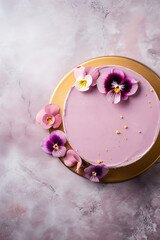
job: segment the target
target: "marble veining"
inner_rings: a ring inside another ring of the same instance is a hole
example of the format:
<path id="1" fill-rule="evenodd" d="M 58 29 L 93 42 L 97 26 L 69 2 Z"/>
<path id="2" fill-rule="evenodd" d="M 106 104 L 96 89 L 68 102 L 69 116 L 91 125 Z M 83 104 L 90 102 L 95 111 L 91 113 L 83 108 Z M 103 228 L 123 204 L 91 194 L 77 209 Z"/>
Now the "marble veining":
<path id="1" fill-rule="evenodd" d="M 54 89 L 62 77 L 72 68 L 82 62 L 91 58 L 108 55 L 116 55 L 129 57 L 141 61 L 160 75 L 160 49 L 159 45 L 160 37 L 160 17 L 159 13 L 160 5 L 160 0 L 130 0 L 114 0 L 110 1 L 102 0 L 57 0 L 21 0 L 0 0 L 0 131 L 1 135 L 0 144 L 0 240 L 77 240 L 86 239 L 99 240 L 103 239 L 112 240 L 159 240 L 160 232 L 160 160 L 146 172 L 132 180 L 114 184 L 94 184 L 72 173 L 57 159 L 47 155 L 40 149 L 39 145 L 41 140 L 46 134 L 35 121 L 36 114 L 49 100 Z"/>

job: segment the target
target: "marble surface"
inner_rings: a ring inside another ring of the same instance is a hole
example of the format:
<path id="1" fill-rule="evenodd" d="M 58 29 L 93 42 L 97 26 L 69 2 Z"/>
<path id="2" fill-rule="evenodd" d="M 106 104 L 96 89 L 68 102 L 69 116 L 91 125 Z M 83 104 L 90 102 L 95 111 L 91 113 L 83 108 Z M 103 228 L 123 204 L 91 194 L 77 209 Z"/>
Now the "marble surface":
<path id="1" fill-rule="evenodd" d="M 160 239 L 160 160 L 146 172 L 133 180 L 114 184 L 95 184 L 70 172 L 60 161 L 45 154 L 39 147 L 40 141 L 47 134 L 35 123 L 35 115 L 49 100 L 52 92 L 62 77 L 72 68 L 82 62 L 94 57 L 108 55 L 117 55 L 129 57 L 140 61 L 148 66 L 160 75 L 160 16 L 159 12 L 160 6 L 160 0 L 133 0 L 129 1 L 125 0 L 38 0 L 0 0 L 0 132 L 0 240 L 79 240 L 83 239 L 90 240 L 99 240 L 103 239 L 112 240 L 156 240 Z"/>

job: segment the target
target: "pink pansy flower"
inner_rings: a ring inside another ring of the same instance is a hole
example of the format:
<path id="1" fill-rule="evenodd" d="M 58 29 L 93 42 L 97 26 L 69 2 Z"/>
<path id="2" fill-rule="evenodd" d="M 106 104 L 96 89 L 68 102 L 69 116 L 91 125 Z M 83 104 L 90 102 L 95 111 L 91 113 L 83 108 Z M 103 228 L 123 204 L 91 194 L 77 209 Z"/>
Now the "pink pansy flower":
<path id="1" fill-rule="evenodd" d="M 60 114 L 59 113 L 60 109 L 59 109 L 58 105 L 54 104 L 50 104 L 46 105 L 44 109 L 43 109 L 39 112 L 38 113 L 36 117 L 36 121 L 41 124 L 41 125 L 44 129 L 48 129 L 52 127 L 54 128 L 58 128 L 60 125 L 62 121 L 62 118 Z"/>
<path id="2" fill-rule="evenodd" d="M 123 72 L 119 70 L 115 69 L 105 69 L 101 74 L 97 81 L 97 86 L 98 90 L 102 93 L 105 93 L 109 102 L 116 104 L 120 102 L 122 100 L 127 100 L 128 98 L 128 96 L 132 95 L 137 91 L 138 87 L 137 81 L 135 79 L 125 76 Z"/>
<path id="3" fill-rule="evenodd" d="M 108 172 L 109 170 L 107 166 L 103 164 L 98 164 L 100 165 L 91 165 L 88 167 L 84 169 L 84 176 L 90 180 L 90 181 L 95 182 L 99 182 L 99 178 L 100 179 L 105 176 Z"/>
<path id="4" fill-rule="evenodd" d="M 82 166 L 82 161 L 78 154 L 72 149 L 68 149 L 70 150 L 67 150 L 66 155 L 63 159 L 64 160 L 64 164 L 69 167 L 71 167 L 75 165 L 77 162 L 77 165 L 76 172 L 79 173 L 79 171 Z"/>
<path id="5" fill-rule="evenodd" d="M 61 130 L 57 130 L 53 131 L 50 135 L 49 138 L 46 138 L 42 140 L 41 145 L 42 148 L 46 153 L 51 154 L 55 157 L 63 157 L 65 155 L 66 151 L 66 147 L 64 146 L 66 142 L 66 137 L 64 133 L 65 132 L 59 131 Z"/>
<path id="6" fill-rule="evenodd" d="M 85 68 L 86 67 L 81 66 L 77 66 L 79 67 L 75 68 L 74 73 L 76 80 L 75 84 L 74 84 L 76 88 L 80 91 L 87 91 L 89 90 L 91 86 L 95 86 L 97 82 L 97 80 L 99 76 L 99 70 L 97 68 L 89 66 Z"/>

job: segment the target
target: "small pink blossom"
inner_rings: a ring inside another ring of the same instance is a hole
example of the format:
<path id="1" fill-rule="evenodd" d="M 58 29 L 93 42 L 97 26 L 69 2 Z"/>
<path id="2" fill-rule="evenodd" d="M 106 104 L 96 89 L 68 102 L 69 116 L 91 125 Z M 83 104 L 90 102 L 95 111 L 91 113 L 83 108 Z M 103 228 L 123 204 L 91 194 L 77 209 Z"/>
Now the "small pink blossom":
<path id="1" fill-rule="evenodd" d="M 58 128 L 60 125 L 62 121 L 62 118 L 60 114 L 59 113 L 60 109 L 59 109 L 58 105 L 54 104 L 50 104 L 46 105 L 44 109 L 43 109 L 39 112 L 38 113 L 36 117 L 36 121 L 45 129 L 48 129 L 52 127 L 54 128 Z"/>
<path id="2" fill-rule="evenodd" d="M 70 150 L 67 150 L 66 155 L 63 159 L 64 160 L 64 164 L 69 167 L 71 167 L 75 165 L 77 162 L 77 165 L 76 172 L 79 173 L 79 171 L 82 165 L 82 161 L 78 154 L 72 149 L 68 149 Z"/>

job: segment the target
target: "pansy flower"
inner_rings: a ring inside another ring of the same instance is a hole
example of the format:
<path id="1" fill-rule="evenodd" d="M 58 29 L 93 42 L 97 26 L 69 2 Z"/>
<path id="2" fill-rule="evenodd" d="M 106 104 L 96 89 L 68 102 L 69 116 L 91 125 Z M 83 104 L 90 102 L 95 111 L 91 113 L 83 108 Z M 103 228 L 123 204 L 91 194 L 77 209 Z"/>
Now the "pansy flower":
<path id="1" fill-rule="evenodd" d="M 59 109 L 58 105 L 54 104 L 50 104 L 46 105 L 44 109 L 43 109 L 39 112 L 38 113 L 36 117 L 36 121 L 41 124 L 41 125 L 44 129 L 48 129 L 52 127 L 54 128 L 58 128 L 60 125 L 62 121 L 62 118 L 60 114 L 59 113 L 60 109 Z"/>
<path id="2" fill-rule="evenodd" d="M 122 98 L 122 100 L 127 100 L 128 98 L 128 96 L 132 95 L 136 92 L 138 88 L 138 84 L 136 80 L 132 78 L 125 76 L 123 72 L 119 70 L 115 69 L 105 69 L 101 74 L 98 79 L 97 82 L 97 86 L 98 90 L 102 93 L 105 93 L 107 96 L 108 101 L 113 103 L 116 104 L 120 102 Z"/>
<path id="3" fill-rule="evenodd" d="M 100 179 L 105 176 L 108 172 L 109 170 L 107 166 L 103 164 L 98 164 L 100 165 L 91 165 L 88 167 L 84 169 L 84 176 L 90 180 L 90 181 L 95 182 L 99 182 L 99 178 Z"/>
<path id="4" fill-rule="evenodd" d="M 91 86 L 95 86 L 98 78 L 99 76 L 99 70 L 97 68 L 89 66 L 85 68 L 86 67 L 81 66 L 77 66 L 79 67 L 75 68 L 74 73 L 76 80 L 75 84 L 74 84 L 76 88 L 80 91 L 87 91 L 89 90 Z"/>
<path id="5" fill-rule="evenodd" d="M 72 149 L 68 149 L 64 158 L 63 157 L 64 163 L 65 165 L 69 167 L 72 167 L 76 165 L 77 164 L 76 172 L 79 173 L 79 171 L 82 166 L 82 160 L 78 154 Z"/>
<path id="6" fill-rule="evenodd" d="M 65 155 L 66 151 L 66 147 L 64 145 L 66 142 L 66 137 L 64 133 L 65 132 L 59 131 L 61 130 L 58 130 L 54 131 L 50 134 L 49 138 L 46 138 L 42 140 L 41 145 L 42 148 L 46 153 L 51 154 L 55 157 L 63 157 Z"/>

